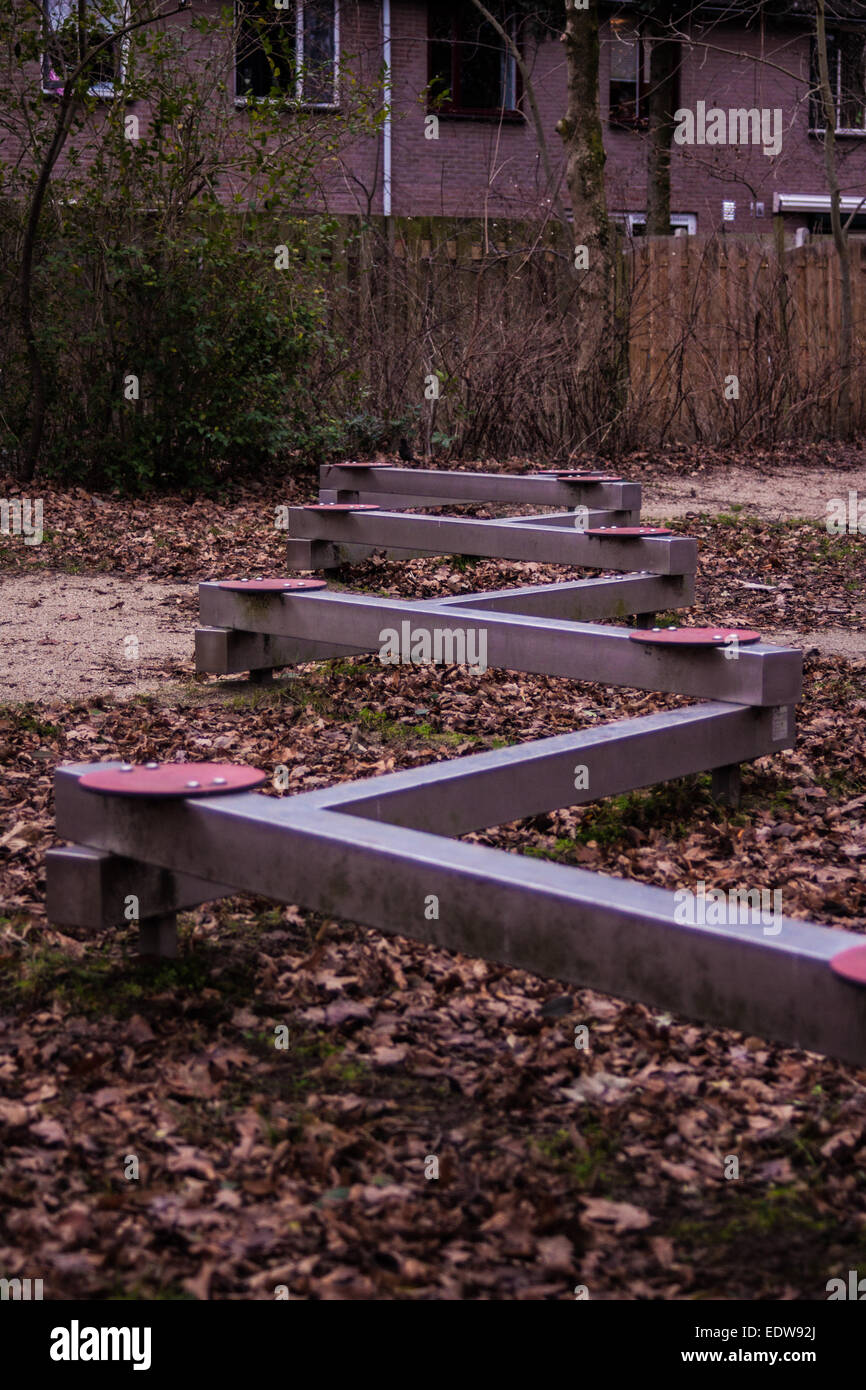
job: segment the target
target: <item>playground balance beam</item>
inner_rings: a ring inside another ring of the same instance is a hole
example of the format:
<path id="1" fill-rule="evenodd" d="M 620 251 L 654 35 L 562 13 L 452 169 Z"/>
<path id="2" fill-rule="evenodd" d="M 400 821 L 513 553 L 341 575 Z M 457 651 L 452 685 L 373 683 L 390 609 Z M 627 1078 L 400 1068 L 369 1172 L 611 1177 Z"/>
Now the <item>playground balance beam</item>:
<path id="1" fill-rule="evenodd" d="M 594 482 L 562 479 L 554 475 L 533 474 L 517 475 L 384 466 L 368 467 L 325 465 L 320 468 L 320 500 L 371 503 L 390 508 L 415 508 L 453 504 L 529 505 L 540 507 L 574 507 L 581 504 L 611 519 L 607 524 L 635 524 L 639 518 L 642 494 L 640 485 L 617 479 Z"/>
<path id="2" fill-rule="evenodd" d="M 250 633 L 271 641 L 270 665 L 278 665 L 277 656 L 300 662 L 315 660 L 324 654 L 380 651 L 385 630 L 401 633 L 407 624 L 413 640 L 426 633 L 432 651 L 443 634 L 462 634 L 465 648 L 469 632 L 484 632 L 487 666 L 756 706 L 777 706 L 796 703 L 801 693 L 802 651 L 761 642 L 732 652 L 714 646 L 703 650 L 645 645 L 632 641 L 630 629 L 475 608 L 467 605 L 380 598 L 326 590 L 241 593 L 221 587 L 218 582 L 199 585 L 201 628 L 196 631 L 196 662 L 198 671 L 220 671 L 220 661 L 251 660 L 255 652 L 232 647 L 231 632 L 241 633 L 241 645 Z"/>
<path id="3" fill-rule="evenodd" d="M 316 510 L 312 507 L 289 507 L 288 516 L 287 562 L 292 569 L 329 568 L 360 557 L 357 546 L 367 553 L 381 549 L 394 556 L 451 554 L 629 572 L 644 570 L 659 574 L 695 574 L 697 563 L 697 546 L 693 538 L 674 536 L 631 537 L 592 535 L 574 525 L 571 529 L 561 524 L 546 525 L 544 518 L 480 520 L 459 517 L 419 515 L 383 510 L 345 511 Z"/>
<path id="4" fill-rule="evenodd" d="M 166 955 L 176 948 L 166 910 L 175 881 L 179 909 L 198 883 L 203 901 L 230 891 L 252 893 L 573 984 L 857 1063 L 866 1064 L 866 997 L 862 988 L 836 969 L 840 957 L 863 954 L 862 937 L 777 915 L 771 927 L 734 914 L 718 925 L 692 925 L 682 917 L 681 894 L 450 839 L 425 827 L 456 833 L 587 800 L 702 767 L 718 755 L 757 756 L 791 745 L 793 722 L 782 731 L 773 711 L 735 708 L 717 702 L 410 771 L 281 799 L 252 792 L 161 801 L 96 793 L 80 786 L 81 775 L 106 763 L 59 768 L 56 775 L 57 830 L 89 848 L 48 852 L 49 919 L 85 926 L 123 918 L 122 903 L 99 902 L 100 883 L 115 892 L 159 882 L 158 917 L 146 918 L 152 902 L 142 899 L 143 943 L 157 941 Z M 574 790 L 575 762 L 589 771 L 586 792 Z M 122 856 L 124 870 L 110 873 L 105 861 Z"/>
<path id="5" fill-rule="evenodd" d="M 593 621 L 637 615 L 640 626 L 647 626 L 656 612 L 686 607 L 694 601 L 694 576 L 662 576 L 650 574 L 631 574 L 609 578 L 596 578 L 463 595 L 421 601 L 445 609 L 466 606 L 482 611 L 493 610 L 533 616 L 537 621 L 548 617 L 572 621 Z M 210 620 L 199 614 L 202 625 L 196 633 L 196 663 L 198 672 L 226 675 L 248 671 L 252 673 L 266 672 L 301 662 L 367 654 L 370 648 L 327 642 L 283 638 L 230 626 L 205 626 Z"/>

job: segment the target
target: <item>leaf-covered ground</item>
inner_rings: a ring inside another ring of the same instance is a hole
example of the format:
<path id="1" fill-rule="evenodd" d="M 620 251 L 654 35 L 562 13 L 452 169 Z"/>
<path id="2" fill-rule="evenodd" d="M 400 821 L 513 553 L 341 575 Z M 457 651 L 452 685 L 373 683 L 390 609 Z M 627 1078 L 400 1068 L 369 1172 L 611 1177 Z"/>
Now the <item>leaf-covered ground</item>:
<path id="1" fill-rule="evenodd" d="M 132 927 L 95 934 L 45 923 L 43 852 L 53 841 L 52 774 L 57 762 L 105 758 L 216 758 L 290 768 L 290 792 L 554 734 L 678 703 L 675 699 L 514 673 L 383 667 L 371 659 L 316 664 L 271 690 L 192 677 L 192 663 L 153 697 L 4 706 L 0 717 L 0 1273 L 44 1278 L 48 1298 L 270 1298 L 284 1284 L 293 1298 L 572 1298 L 579 1283 L 596 1299 L 824 1299 L 827 1279 L 866 1269 L 866 1073 L 825 1059 L 494 966 L 248 897 L 224 901 L 182 916 L 182 958 L 157 967 L 137 963 Z M 809 656 L 797 749 L 745 768 L 743 805 L 734 813 L 714 804 L 704 777 L 483 832 L 482 842 L 665 886 L 781 886 L 785 913 L 866 932 L 865 662 Z M 190 580 L 279 569 L 281 537 L 273 531 L 273 488 L 218 501 L 134 503 L 43 491 L 54 529 L 43 546 L 0 548 L 7 569 L 41 564 L 57 571 Z M 863 632 L 863 537 L 829 538 L 814 525 L 700 517 L 700 494 L 694 516 L 675 524 L 702 544 L 697 606 L 689 618 L 811 631 L 831 624 Z M 426 595 L 564 578 L 554 567 L 431 560 L 369 563 L 343 578 L 373 591 Z M 576 1025 L 589 1027 L 589 1048 L 574 1048 Z M 738 1157 L 739 1178 L 725 1179 L 726 1156 Z M 274 1047 L 280 1024 L 289 1030 L 289 1048 Z"/>

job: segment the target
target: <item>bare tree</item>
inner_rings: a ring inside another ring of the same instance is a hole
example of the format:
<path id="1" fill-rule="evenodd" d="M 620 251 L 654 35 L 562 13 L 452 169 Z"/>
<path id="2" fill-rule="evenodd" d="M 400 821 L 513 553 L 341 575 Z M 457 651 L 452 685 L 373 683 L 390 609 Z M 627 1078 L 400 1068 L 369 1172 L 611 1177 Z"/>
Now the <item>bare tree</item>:
<path id="1" fill-rule="evenodd" d="M 826 0 L 816 0 L 816 34 L 819 84 L 825 124 L 824 139 L 824 164 L 830 198 L 830 216 L 832 233 L 839 265 L 841 293 L 840 358 L 840 384 L 838 402 L 838 432 L 845 439 L 851 434 L 851 391 L 850 380 L 853 356 L 853 318 L 850 249 L 846 227 L 843 226 L 841 212 L 841 192 L 836 159 L 836 111 L 830 82 L 826 25 Z"/>
<path id="2" fill-rule="evenodd" d="M 574 0 L 565 0 L 565 44 L 567 75 L 567 111 L 556 127 L 564 143 L 566 159 L 566 180 L 573 213 L 576 266 L 581 273 L 579 289 L 579 312 L 587 330 L 579 367 L 598 359 L 599 350 L 613 353 L 610 337 L 613 279 L 613 241 L 607 209 L 604 172 L 606 159 L 600 113 L 599 86 L 599 17 L 597 0 L 589 0 L 584 9 Z"/>
<path id="3" fill-rule="evenodd" d="M 648 98 L 648 117 L 649 139 L 647 166 L 647 192 L 646 227 L 647 235 L 669 235 L 671 210 L 671 150 L 675 122 L 676 80 L 680 57 L 680 45 L 671 32 L 676 8 L 674 0 L 663 0 L 653 6 L 645 28 L 650 41 L 650 88 Z"/>

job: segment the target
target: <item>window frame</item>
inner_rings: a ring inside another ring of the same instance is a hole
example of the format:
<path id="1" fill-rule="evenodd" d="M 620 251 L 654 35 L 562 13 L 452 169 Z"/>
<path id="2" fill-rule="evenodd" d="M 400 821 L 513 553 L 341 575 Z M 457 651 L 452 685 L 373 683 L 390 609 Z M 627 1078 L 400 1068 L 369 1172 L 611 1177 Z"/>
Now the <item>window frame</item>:
<path id="1" fill-rule="evenodd" d="M 41 0 L 42 22 L 41 30 L 42 46 L 40 53 L 40 87 L 43 95 L 63 97 L 65 79 L 59 76 L 52 82 L 46 71 L 51 60 L 50 39 L 56 31 L 52 31 L 49 10 L 52 0 Z M 126 79 L 129 35 L 121 35 L 118 39 L 116 76 L 110 83 L 98 82 L 88 86 L 87 95 L 96 99 L 108 102 L 115 100 L 122 92 Z M 121 30 L 129 21 L 129 11 L 125 0 L 117 0 L 120 13 Z M 96 27 L 111 33 L 110 26 L 101 15 L 96 15 Z M 69 0 L 70 10 L 75 11 L 77 0 Z"/>
<path id="2" fill-rule="evenodd" d="M 648 129 L 648 113 L 641 115 L 646 106 L 650 87 L 648 71 L 650 59 L 650 42 L 641 32 L 638 22 L 630 16 L 618 18 L 620 23 L 629 25 L 635 54 L 634 62 L 635 114 L 631 119 L 614 117 L 611 89 L 615 80 L 622 83 L 625 79 L 612 78 L 612 61 L 608 64 L 607 87 L 607 122 L 610 128 L 627 131 L 640 131 Z M 614 46 L 624 42 L 617 35 L 617 29 L 611 24 L 608 31 L 611 59 Z"/>
<path id="3" fill-rule="evenodd" d="M 294 93 L 284 92 L 271 96 L 259 96 L 238 92 L 238 59 L 236 38 L 233 68 L 234 96 L 234 106 L 242 110 L 249 105 L 265 103 L 282 104 L 295 109 L 314 111 L 335 111 L 340 108 L 341 46 L 341 0 L 331 0 L 333 7 L 333 62 L 332 101 L 315 101 L 306 99 L 303 94 L 305 75 L 303 71 L 304 36 L 304 13 L 308 0 L 295 0 L 295 49 L 297 72 L 294 81 Z M 239 21 L 239 5 L 244 0 L 234 0 L 234 13 L 236 26 Z"/>
<path id="4" fill-rule="evenodd" d="M 842 47 L 837 41 L 841 34 L 854 35 L 860 38 L 864 48 L 864 62 L 866 62 L 866 26 L 862 29 L 835 29 L 827 31 L 828 47 L 828 65 L 831 69 L 830 78 L 836 121 L 834 132 L 835 136 L 860 138 L 866 137 L 866 91 L 863 100 L 864 125 L 860 127 L 844 127 L 838 124 L 842 102 Z M 813 136 L 822 136 L 826 134 L 827 126 L 824 118 L 823 101 L 818 85 L 817 50 L 817 39 L 813 34 L 810 49 L 810 79 L 809 134 Z M 833 72 L 832 53 L 829 48 L 831 41 L 835 48 L 836 64 Z M 820 114 L 821 124 L 815 124 L 815 116 Z"/>
<path id="5" fill-rule="evenodd" d="M 611 88 L 615 80 L 621 82 L 626 79 L 613 79 L 609 60 L 607 78 L 607 124 L 611 129 L 643 133 L 649 129 L 649 113 L 648 106 L 651 89 L 651 58 L 653 42 L 664 41 L 658 36 L 644 34 L 637 20 L 628 15 L 620 19 L 631 26 L 635 51 L 635 115 L 631 118 L 616 118 L 613 114 L 613 106 L 611 100 Z M 682 42 L 678 41 L 680 54 L 674 73 L 675 93 L 673 106 L 679 106 L 682 63 Z M 608 43 L 611 53 L 614 45 L 623 42 L 616 35 L 616 30 L 611 26 L 608 31 Z"/>
<path id="6" fill-rule="evenodd" d="M 459 80 L 455 83 L 455 79 L 459 74 L 460 66 L 458 59 L 462 45 L 468 42 L 462 35 L 460 24 L 461 14 L 456 4 L 451 7 L 451 37 L 446 40 L 435 40 L 432 32 L 434 16 L 433 9 L 438 0 L 428 5 L 427 46 L 428 50 L 427 77 L 427 112 L 443 118 L 462 120 L 500 121 L 522 123 L 525 117 L 522 107 L 523 89 L 521 74 L 515 56 L 506 44 L 500 51 L 507 67 L 511 69 L 511 83 L 514 93 L 513 106 L 506 106 L 504 102 L 492 107 L 465 107 L 459 99 L 445 101 L 431 96 L 430 89 L 436 76 L 433 70 L 434 43 L 448 43 L 451 53 L 451 92 L 460 88 Z M 511 37 L 519 44 L 519 36 L 514 32 Z M 479 12 L 478 17 L 479 23 L 485 22 Z M 502 86 L 508 88 L 507 76 Z"/>
<path id="7" fill-rule="evenodd" d="M 612 219 L 620 225 L 624 227 L 628 236 L 633 239 L 637 236 L 646 236 L 646 229 L 647 216 L 646 212 L 630 213 L 612 213 Z M 678 229 L 684 229 L 689 237 L 697 234 L 697 214 L 673 213 L 670 216 L 670 224 L 674 229 L 674 236 Z M 635 230 L 636 226 L 641 226 L 644 230 L 636 234 Z"/>

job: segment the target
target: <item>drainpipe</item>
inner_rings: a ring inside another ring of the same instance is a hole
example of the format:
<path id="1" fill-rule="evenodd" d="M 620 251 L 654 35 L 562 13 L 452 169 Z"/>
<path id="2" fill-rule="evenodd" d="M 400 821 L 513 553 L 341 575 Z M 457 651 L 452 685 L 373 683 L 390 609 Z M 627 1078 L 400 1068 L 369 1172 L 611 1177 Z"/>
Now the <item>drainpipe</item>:
<path id="1" fill-rule="evenodd" d="M 386 218 L 390 218 L 392 210 L 392 127 L 391 104 L 392 93 L 391 84 L 391 0 L 383 0 L 383 64 L 384 74 L 383 93 L 384 111 L 383 140 L 383 213 Z"/>

